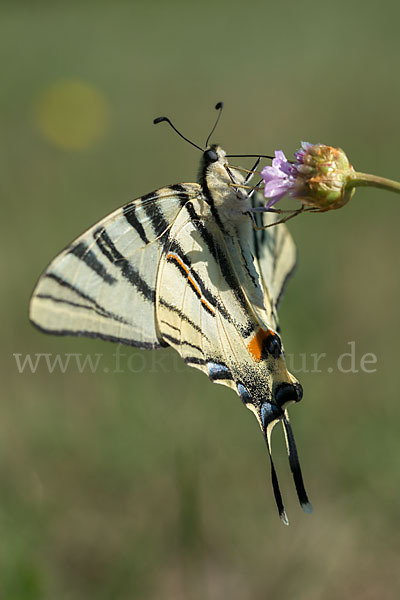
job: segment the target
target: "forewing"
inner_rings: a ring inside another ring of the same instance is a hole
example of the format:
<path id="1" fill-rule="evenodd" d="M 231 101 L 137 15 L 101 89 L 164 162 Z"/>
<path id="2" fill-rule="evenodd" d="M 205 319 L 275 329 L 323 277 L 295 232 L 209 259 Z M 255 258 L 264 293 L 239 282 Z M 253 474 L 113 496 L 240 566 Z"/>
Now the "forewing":
<path id="1" fill-rule="evenodd" d="M 165 344 L 160 337 L 155 318 L 156 279 L 160 258 L 174 222 L 188 199 L 197 197 L 200 189 L 197 184 L 182 184 L 164 188 L 133 201 L 109 215 L 88 230 L 74 241 L 53 260 L 39 279 L 30 301 L 30 320 L 40 329 L 51 334 L 97 337 L 112 341 L 148 348 L 154 348 Z"/>

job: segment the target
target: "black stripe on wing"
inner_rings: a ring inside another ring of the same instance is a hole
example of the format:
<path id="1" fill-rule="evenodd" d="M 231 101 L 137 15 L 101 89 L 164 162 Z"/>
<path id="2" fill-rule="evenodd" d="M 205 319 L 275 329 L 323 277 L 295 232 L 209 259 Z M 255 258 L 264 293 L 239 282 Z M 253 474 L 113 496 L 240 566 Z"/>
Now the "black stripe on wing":
<path id="1" fill-rule="evenodd" d="M 97 245 L 102 253 L 109 261 L 120 269 L 123 276 L 142 294 L 144 298 L 154 303 L 155 301 L 155 290 L 150 287 L 128 260 L 127 258 L 120 253 L 108 235 L 104 227 L 99 227 L 92 233 Z"/>
<path id="2" fill-rule="evenodd" d="M 179 346 L 187 346 L 202 353 L 202 349 L 198 346 L 186 340 L 179 339 L 173 336 L 164 333 L 162 337 L 165 340 L 172 344 Z"/>
<path id="3" fill-rule="evenodd" d="M 104 266 L 98 259 L 93 251 L 89 249 L 88 245 L 84 241 L 79 242 L 69 250 L 69 253 L 75 256 L 81 260 L 99 276 L 103 279 L 104 282 L 111 285 L 115 284 L 117 280 L 113 276 L 109 274 Z"/>
<path id="4" fill-rule="evenodd" d="M 137 217 L 135 213 L 138 206 L 138 202 L 131 202 L 123 207 L 123 214 L 126 219 L 130 225 L 134 228 L 144 243 L 148 244 L 150 240 L 148 238 L 146 234 L 142 224 Z"/>
<path id="5" fill-rule="evenodd" d="M 195 357 L 191 356 L 193 357 L 183 357 L 184 362 L 189 365 L 196 365 L 205 366 L 207 363 L 207 359 Z"/>
<path id="6" fill-rule="evenodd" d="M 93 310 L 102 316 L 121 322 L 125 322 L 123 318 L 107 310 L 96 302 L 92 297 L 87 294 L 83 292 L 77 287 L 71 284 L 57 275 L 51 272 L 44 274 L 46 278 L 52 279 L 57 282 L 60 286 L 65 287 L 72 291 L 76 294 L 83 299 L 87 301 L 91 304 Z M 39 293 L 36 297 L 40 297 Z M 52 299 L 56 300 L 55 298 Z"/>
<path id="7" fill-rule="evenodd" d="M 232 268 L 225 252 L 205 226 L 199 219 L 191 202 L 186 202 L 185 207 L 190 217 L 191 221 L 201 236 L 211 254 L 216 261 L 227 284 L 234 294 L 236 299 L 239 303 L 245 314 L 249 309 L 247 300 L 239 284 L 236 276 Z"/>
<path id="8" fill-rule="evenodd" d="M 104 318 L 108 318 L 127 325 L 132 325 L 118 315 L 106 310 L 102 307 L 92 298 L 73 285 L 52 273 L 47 273 L 45 277 L 52 279 L 60 285 L 69 289 L 83 299 L 90 302 L 91 306 L 87 306 L 62 299 L 55 298 L 49 295 L 39 293 L 36 297 L 62 303 L 73 306 L 90 310 L 95 312 Z M 132 346 L 150 349 L 164 347 L 168 344 L 162 341 L 158 343 L 137 342 L 129 338 L 125 338 L 120 336 L 116 336 L 85 330 L 55 329 L 50 329 L 42 326 L 32 320 L 33 325 L 39 330 L 43 332 L 61 336 L 68 336 L 66 335 L 97 338 L 112 342 L 121 343 Z"/>
<path id="9" fill-rule="evenodd" d="M 88 311 L 97 313 L 101 317 L 110 319 L 125 324 L 132 325 L 122 317 L 109 312 L 102 308 L 94 305 L 88 305 L 82 304 L 65 299 L 55 297 L 49 294 L 40 294 L 40 293 L 35 296 L 42 299 L 49 300 L 53 302 L 63 304 L 77 308 L 83 309 Z M 95 300 L 91 301 L 95 304 L 94 301 Z"/>
<path id="10" fill-rule="evenodd" d="M 174 264 L 189 286 L 201 303 L 201 305 L 211 316 L 215 317 L 215 312 L 216 300 L 211 293 L 207 290 L 199 276 L 193 272 L 191 268 L 186 264 L 182 258 L 175 253 L 169 252 L 166 259 L 170 263 Z"/>
<path id="11" fill-rule="evenodd" d="M 217 306 L 224 318 L 228 319 L 231 317 L 224 307 L 215 296 L 207 287 L 203 280 L 193 268 L 192 262 L 188 254 L 184 252 L 180 244 L 176 240 L 172 240 L 168 246 L 168 252 L 172 252 L 176 254 L 187 267 L 190 271 L 191 276 L 200 289 L 201 293 L 204 297 L 215 309 Z M 187 273 L 181 272 L 185 275 Z"/>
<path id="12" fill-rule="evenodd" d="M 232 269 L 225 252 L 223 251 L 221 247 L 207 229 L 196 212 L 191 201 L 190 196 L 186 194 L 184 186 L 180 184 L 170 185 L 170 188 L 180 194 L 181 201 L 182 205 L 188 213 L 191 222 L 201 236 L 211 254 L 216 261 L 220 268 L 223 276 L 227 284 L 232 290 L 242 309 L 244 315 L 246 315 L 249 309 L 247 300 L 239 284 L 236 276 Z M 254 331 L 254 327 L 249 319 L 246 327 L 239 327 L 243 337 L 247 337 Z M 225 318 L 231 322 L 233 322 L 231 317 L 220 302 L 217 301 L 218 305 L 218 309 Z"/>
<path id="13" fill-rule="evenodd" d="M 247 272 L 248 275 L 252 282 L 254 287 L 256 288 L 258 287 L 258 283 L 254 274 L 249 267 L 248 259 L 246 256 L 245 251 L 242 245 L 239 234 L 237 231 L 237 236 L 236 240 L 239 248 L 240 248 L 240 252 L 243 259 L 243 263 Z M 251 254 L 252 258 L 255 258 L 252 256 Z"/>
<path id="14" fill-rule="evenodd" d="M 166 308 L 171 311 L 178 315 L 180 319 L 188 323 L 193 329 L 199 333 L 208 341 L 210 340 L 208 338 L 199 326 L 193 321 L 181 310 L 177 307 L 171 304 L 166 301 L 161 297 L 159 299 L 159 303 Z"/>
<path id="15" fill-rule="evenodd" d="M 160 208 L 157 203 L 158 198 L 158 194 L 155 192 L 147 195 L 141 196 L 140 203 L 150 221 L 154 231 L 157 238 L 164 235 L 168 230 L 171 224 L 166 220 Z M 150 198 L 152 201 L 148 202 Z"/>
<path id="16" fill-rule="evenodd" d="M 54 335 L 65 336 L 86 337 L 100 339 L 114 343 L 118 343 L 144 349 L 155 349 L 167 346 L 164 342 L 155 343 L 146 342 L 142 341 L 138 342 L 129 338 L 120 337 L 101 333 L 102 332 L 95 332 L 84 330 L 71 330 L 63 329 L 53 330 L 47 329 L 36 323 L 33 323 L 38 330 L 44 333 L 50 333 Z"/>
<path id="17" fill-rule="evenodd" d="M 174 325 L 162 319 L 161 318 L 160 322 L 177 332 L 180 333 L 180 329 Z"/>

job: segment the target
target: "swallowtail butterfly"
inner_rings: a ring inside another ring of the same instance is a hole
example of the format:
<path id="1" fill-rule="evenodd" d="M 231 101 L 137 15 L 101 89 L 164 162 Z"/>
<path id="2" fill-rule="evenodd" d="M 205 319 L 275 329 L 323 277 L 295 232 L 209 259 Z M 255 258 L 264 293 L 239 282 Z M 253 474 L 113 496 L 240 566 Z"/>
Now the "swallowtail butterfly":
<path id="1" fill-rule="evenodd" d="M 172 346 L 188 365 L 201 370 L 214 382 L 229 386 L 239 395 L 245 406 L 255 414 L 265 438 L 270 459 L 273 489 L 279 513 L 284 523 L 288 523 L 271 454 L 271 432 L 277 421 L 283 423 L 290 465 L 300 503 L 306 512 L 312 511 L 304 486 L 287 407 L 302 398 L 302 387 L 287 369 L 279 330 L 277 310 L 285 285 L 295 266 L 296 252 L 294 243 L 284 223 L 271 227 L 276 215 L 260 212 L 250 215 L 257 201 L 242 185 L 246 181 L 240 171 L 228 165 L 226 153 L 216 144 L 203 150 L 198 183 L 182 183 L 166 186 L 126 204 L 90 228 L 56 256 L 39 279 L 30 301 L 30 321 L 43 332 L 59 335 L 88 336 L 148 349 Z"/>

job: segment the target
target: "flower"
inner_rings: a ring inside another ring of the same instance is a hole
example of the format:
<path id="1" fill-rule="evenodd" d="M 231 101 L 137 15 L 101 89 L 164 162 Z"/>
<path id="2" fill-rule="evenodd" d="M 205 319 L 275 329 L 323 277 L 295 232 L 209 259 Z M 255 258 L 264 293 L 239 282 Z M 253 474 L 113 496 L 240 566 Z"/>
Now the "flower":
<path id="1" fill-rule="evenodd" d="M 301 147 L 294 155 L 296 162 L 289 162 L 282 151 L 276 151 L 271 167 L 266 167 L 260 172 L 264 182 L 264 196 L 269 199 L 266 205 L 266 211 L 277 202 L 287 193 L 301 201 L 303 205 L 322 210 L 327 210 L 341 207 L 350 199 L 354 192 L 354 188 L 351 184 L 354 178 L 355 172 L 342 149 L 319 144 L 312 144 L 308 142 L 302 142 Z"/>
<path id="2" fill-rule="evenodd" d="M 294 184 L 294 180 L 296 173 L 295 169 L 287 159 L 283 151 L 279 150 L 275 152 L 275 157 L 272 161 L 272 166 L 267 166 L 262 169 L 261 174 L 265 184 L 264 191 L 264 196 L 270 199 L 265 208 L 270 208 L 283 197 L 287 193 L 291 191 Z"/>
<path id="3" fill-rule="evenodd" d="M 350 200 L 358 186 L 369 186 L 400 193 L 400 183 L 386 178 L 355 171 L 343 150 L 321 144 L 312 144 L 308 142 L 301 142 L 301 148 L 294 154 L 295 162 L 288 161 L 282 150 L 275 151 L 275 157 L 272 161 L 272 166 L 267 166 L 262 169 L 261 174 L 264 184 L 264 196 L 269 199 L 265 206 L 252 209 L 254 211 L 267 211 L 287 194 L 301 201 L 303 209 L 321 212 L 342 207 Z M 293 211 L 292 216 L 296 214 L 301 211 Z"/>

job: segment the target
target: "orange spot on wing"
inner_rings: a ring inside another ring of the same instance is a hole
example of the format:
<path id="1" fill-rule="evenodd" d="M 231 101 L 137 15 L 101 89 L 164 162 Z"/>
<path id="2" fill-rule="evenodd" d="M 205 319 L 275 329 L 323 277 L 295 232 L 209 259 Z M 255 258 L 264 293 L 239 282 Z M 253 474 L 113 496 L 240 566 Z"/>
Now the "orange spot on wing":
<path id="1" fill-rule="evenodd" d="M 261 327 L 253 338 L 252 338 L 248 344 L 248 349 L 254 359 L 258 362 L 261 360 L 263 352 L 263 344 L 266 338 L 268 338 L 273 332 L 270 330 L 263 330 Z"/>

